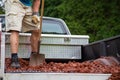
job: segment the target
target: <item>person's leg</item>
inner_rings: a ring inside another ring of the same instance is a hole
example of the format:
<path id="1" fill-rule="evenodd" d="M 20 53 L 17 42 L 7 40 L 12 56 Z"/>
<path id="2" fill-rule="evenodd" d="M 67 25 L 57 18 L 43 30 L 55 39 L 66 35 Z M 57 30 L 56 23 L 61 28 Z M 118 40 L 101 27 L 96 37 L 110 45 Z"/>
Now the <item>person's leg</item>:
<path id="1" fill-rule="evenodd" d="M 12 30 L 10 36 L 10 42 L 11 52 L 13 53 L 17 53 L 18 51 L 19 38 L 19 32 L 17 31 Z"/>
<path id="2" fill-rule="evenodd" d="M 38 45 L 39 38 L 39 35 L 38 30 L 33 30 L 30 38 L 31 44 L 31 52 L 33 53 L 37 53 L 38 51 L 38 47 L 39 43 Z"/>
<path id="3" fill-rule="evenodd" d="M 12 29 L 10 36 L 10 40 L 11 54 L 11 67 L 14 67 L 19 68 L 20 66 L 18 59 L 18 54 L 17 56 L 18 51 L 19 41 L 19 32 L 17 31 L 13 31 Z"/>
<path id="4" fill-rule="evenodd" d="M 7 31 L 11 32 L 10 37 L 10 41 L 11 55 L 11 67 L 19 68 L 20 66 L 18 59 L 18 54 L 17 56 L 18 51 L 19 39 L 19 31 L 21 31 L 23 16 L 25 15 L 25 11 L 21 5 L 19 1 L 19 0 L 17 1 L 19 2 L 15 2 L 12 0 L 7 0 L 5 4 L 6 12 L 5 11 L 6 15 L 6 31 L 9 32 Z"/>

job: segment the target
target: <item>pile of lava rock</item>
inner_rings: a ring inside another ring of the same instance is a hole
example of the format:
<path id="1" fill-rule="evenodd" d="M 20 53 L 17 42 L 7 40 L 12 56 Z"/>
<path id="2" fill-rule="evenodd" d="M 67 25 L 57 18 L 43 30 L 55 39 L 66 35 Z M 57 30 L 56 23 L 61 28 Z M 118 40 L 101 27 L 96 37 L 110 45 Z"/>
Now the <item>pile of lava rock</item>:
<path id="1" fill-rule="evenodd" d="M 109 73 L 113 74 L 111 73 L 120 73 L 120 65 L 119 63 L 115 58 L 111 57 L 102 57 L 95 60 L 91 60 L 82 62 L 73 61 L 70 61 L 66 63 L 56 62 L 51 62 L 47 63 L 47 62 L 42 65 L 33 67 L 31 66 L 29 66 L 29 61 L 27 60 L 21 59 L 21 58 L 19 59 L 21 67 L 22 68 L 15 69 L 17 68 L 13 68 L 10 66 L 11 60 L 10 58 L 6 58 L 5 61 L 6 59 L 5 64 L 5 68 L 6 66 L 5 71 L 6 73 L 10 73 L 13 72 L 11 73 L 21 72 L 19 73 L 23 72 L 21 73 L 26 72 L 52 72 L 56 73 L 54 72 L 65 73 L 105 73 L 105 74 Z"/>

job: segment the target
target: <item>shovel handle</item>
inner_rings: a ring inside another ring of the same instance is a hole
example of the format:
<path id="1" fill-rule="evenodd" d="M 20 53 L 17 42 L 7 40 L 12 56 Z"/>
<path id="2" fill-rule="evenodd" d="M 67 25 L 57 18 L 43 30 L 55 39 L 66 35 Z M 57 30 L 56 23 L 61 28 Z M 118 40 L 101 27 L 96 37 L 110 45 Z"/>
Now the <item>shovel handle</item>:
<path id="1" fill-rule="evenodd" d="M 44 10 L 44 0 L 42 0 L 41 8 L 41 12 L 40 15 L 41 13 L 40 20 L 40 24 L 39 33 L 38 31 L 39 36 L 38 47 L 38 54 L 40 52 L 39 48 L 40 49 L 41 40 L 42 28 L 42 23 Z"/>
<path id="2" fill-rule="evenodd" d="M 43 19 L 44 7 L 44 0 L 42 0 L 41 10 L 40 23 L 40 30 L 39 28 L 40 32 L 39 30 L 40 34 L 41 35 L 42 30 L 42 19 L 43 21 L 42 17 Z M 41 37 L 40 35 L 40 39 Z"/>

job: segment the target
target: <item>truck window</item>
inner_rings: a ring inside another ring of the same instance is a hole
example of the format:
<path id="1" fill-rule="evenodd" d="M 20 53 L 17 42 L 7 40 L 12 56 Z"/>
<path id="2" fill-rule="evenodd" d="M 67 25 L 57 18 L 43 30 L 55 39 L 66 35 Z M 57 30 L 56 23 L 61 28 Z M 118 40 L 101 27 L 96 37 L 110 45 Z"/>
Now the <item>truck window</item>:
<path id="1" fill-rule="evenodd" d="M 42 33 L 45 34 L 68 34 L 66 33 L 65 32 L 64 25 L 58 21 L 52 20 L 43 20 L 42 29 Z"/>
<path id="2" fill-rule="evenodd" d="M 1 26 L 2 31 L 5 31 L 5 20 L 4 16 L 0 16 L 0 20 Z"/>

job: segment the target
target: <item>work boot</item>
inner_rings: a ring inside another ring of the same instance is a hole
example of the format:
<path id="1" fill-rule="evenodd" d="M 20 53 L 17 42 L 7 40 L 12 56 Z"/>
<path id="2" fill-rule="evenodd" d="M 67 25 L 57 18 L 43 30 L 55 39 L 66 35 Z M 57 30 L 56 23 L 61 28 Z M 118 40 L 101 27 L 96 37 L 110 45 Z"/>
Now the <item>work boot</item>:
<path id="1" fill-rule="evenodd" d="M 12 57 L 11 63 L 11 67 L 18 68 L 20 68 L 20 63 L 19 65 L 18 57 Z"/>

